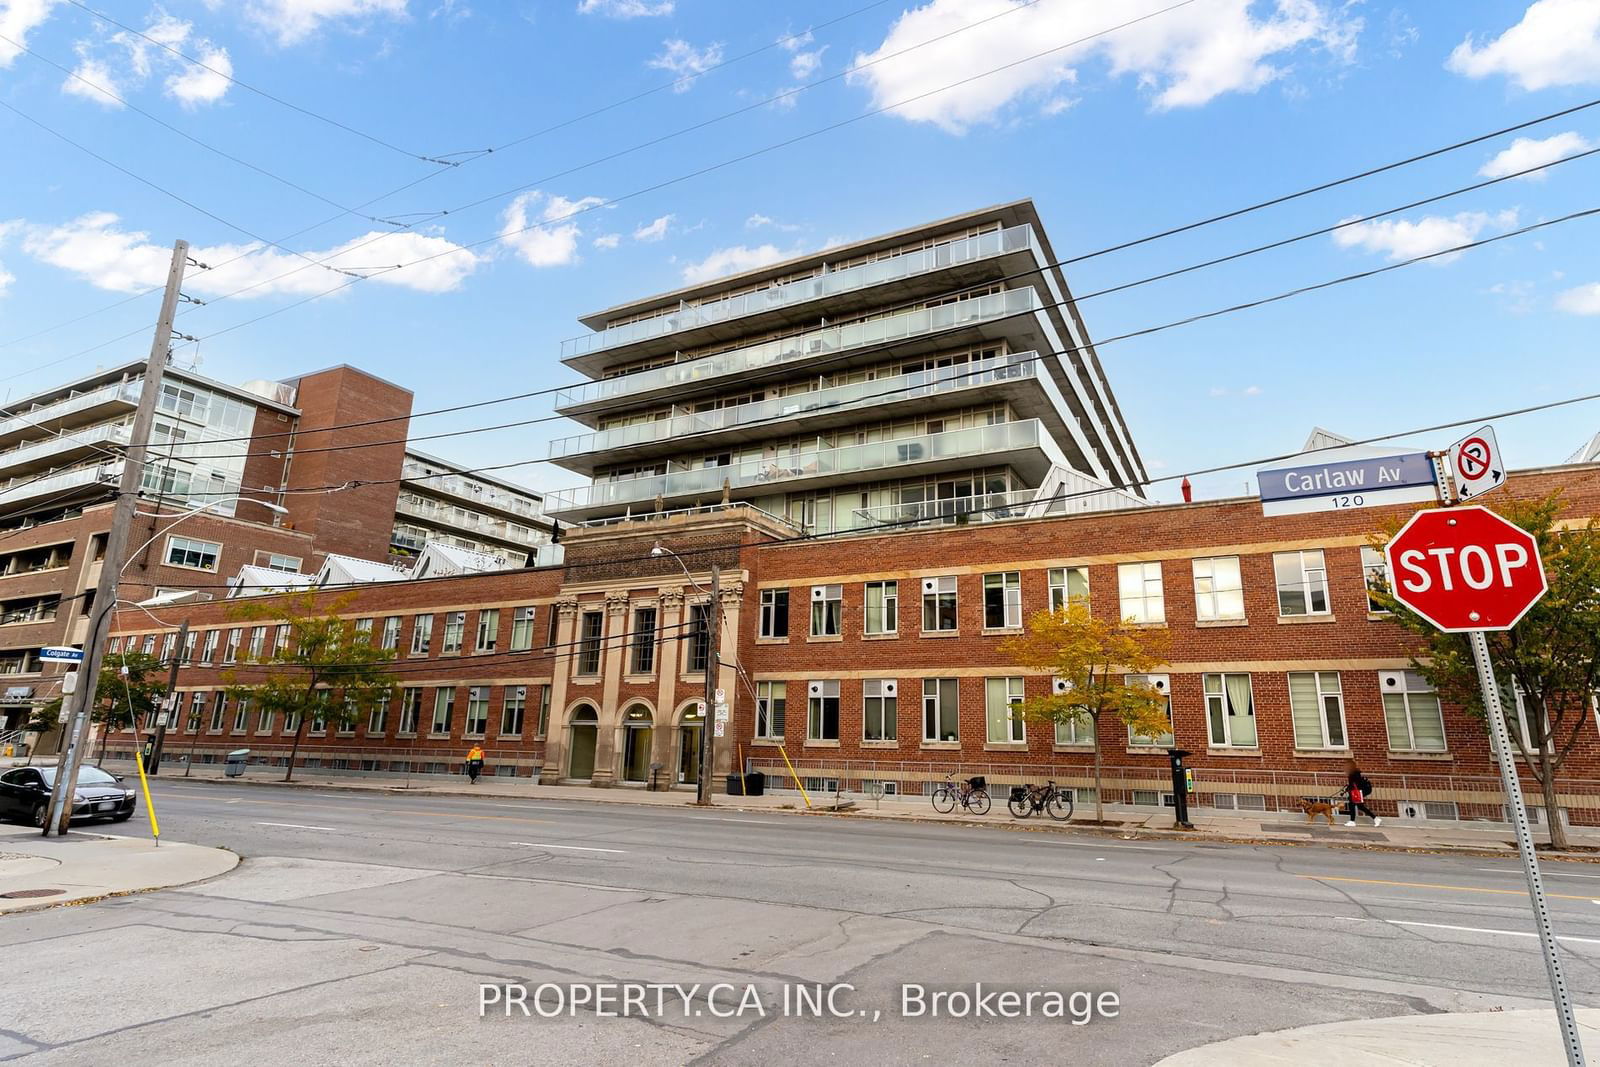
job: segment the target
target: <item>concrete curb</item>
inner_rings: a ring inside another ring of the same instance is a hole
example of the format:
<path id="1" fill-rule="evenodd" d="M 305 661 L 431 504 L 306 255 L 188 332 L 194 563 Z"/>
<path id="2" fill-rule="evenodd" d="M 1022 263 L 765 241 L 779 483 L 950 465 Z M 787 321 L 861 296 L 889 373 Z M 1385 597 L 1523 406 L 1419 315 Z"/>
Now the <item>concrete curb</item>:
<path id="1" fill-rule="evenodd" d="M 218 878 L 236 869 L 242 858 L 232 850 L 170 841 L 159 848 L 153 840 L 73 830 L 68 839 L 38 837 L 35 832 L 0 833 L 0 851 L 52 860 L 53 867 L 0 880 L 0 891 L 9 892 L 48 888 L 65 888 L 63 894 L 22 902 L 7 900 L 0 903 L 0 917 L 66 906 L 78 906 L 110 898 L 195 885 Z"/>

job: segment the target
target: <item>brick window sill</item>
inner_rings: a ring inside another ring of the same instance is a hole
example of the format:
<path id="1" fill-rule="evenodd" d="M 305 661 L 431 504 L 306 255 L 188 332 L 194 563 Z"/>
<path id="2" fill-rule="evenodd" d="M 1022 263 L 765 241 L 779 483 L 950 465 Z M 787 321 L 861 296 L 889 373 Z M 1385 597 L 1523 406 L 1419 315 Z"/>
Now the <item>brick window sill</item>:
<path id="1" fill-rule="evenodd" d="M 806 643 L 826 643 L 841 642 L 843 639 L 842 635 L 811 635 L 806 637 Z"/>
<path id="2" fill-rule="evenodd" d="M 1249 624 L 1246 618 L 1228 619 L 1196 620 L 1196 628 L 1221 628 L 1244 627 Z"/>
<path id="3" fill-rule="evenodd" d="M 1337 621 L 1335 615 L 1328 614 L 1318 614 L 1287 616 L 1280 615 L 1277 620 L 1280 625 L 1333 624 Z"/>
<path id="4" fill-rule="evenodd" d="M 1303 749 L 1297 747 L 1293 752 L 1293 756 L 1297 758 L 1326 759 L 1350 759 L 1350 750 L 1346 748 L 1331 748 Z"/>
<path id="5" fill-rule="evenodd" d="M 414 732 L 398 732 L 395 736 L 396 740 L 416 739 L 418 735 Z"/>
<path id="6" fill-rule="evenodd" d="M 521 734 L 509 734 L 503 733 L 497 736 L 500 741 L 521 741 Z"/>
<path id="7" fill-rule="evenodd" d="M 1214 756 L 1234 756 L 1259 758 L 1263 756 L 1260 747 L 1226 746 L 1216 746 L 1212 745 L 1207 747 L 1207 754 Z"/>
<path id="8" fill-rule="evenodd" d="M 1137 621 L 1124 621 L 1124 627 L 1130 629 L 1165 629 L 1168 624 L 1164 619 L 1160 621 L 1139 622 Z"/>
<path id="9" fill-rule="evenodd" d="M 893 749 L 898 748 L 899 744 L 898 739 L 885 739 L 883 740 L 864 740 L 860 743 L 863 748 L 880 749 Z"/>
<path id="10" fill-rule="evenodd" d="M 1127 746 L 1125 750 L 1126 754 L 1145 756 L 1155 755 L 1167 757 L 1167 747 L 1177 747 L 1175 746 Z"/>
<path id="11" fill-rule="evenodd" d="M 1023 634 L 1023 628 L 1019 626 L 1015 627 L 998 627 L 994 628 L 986 627 L 980 630 L 980 636 L 1018 636 Z"/>
<path id="12" fill-rule="evenodd" d="M 1092 743 L 1077 743 L 1068 745 L 1058 744 L 1052 745 L 1052 751 L 1059 753 L 1092 753 L 1094 747 Z"/>
<path id="13" fill-rule="evenodd" d="M 802 746 L 806 748 L 829 748 L 836 749 L 840 747 L 840 742 L 836 740 L 807 739 Z"/>
<path id="14" fill-rule="evenodd" d="M 1425 762 L 1452 761 L 1455 757 L 1449 752 L 1403 752 L 1389 751 L 1388 756 L 1389 760 L 1406 761 L 1421 761 Z"/>
<path id="15" fill-rule="evenodd" d="M 961 742 L 957 741 L 930 741 L 924 740 L 919 747 L 924 750 L 936 750 L 959 751 L 961 747 Z"/>
<path id="16" fill-rule="evenodd" d="M 892 632 L 876 633 L 862 633 L 861 639 L 867 641 L 896 640 L 901 636 L 897 630 Z"/>
<path id="17" fill-rule="evenodd" d="M 785 743 L 783 738 L 758 738 L 753 739 L 751 743 L 753 747 L 765 747 L 776 748 L 781 746 Z"/>
<path id="18" fill-rule="evenodd" d="M 785 636 L 758 636 L 756 639 L 756 644 L 761 645 L 784 645 L 789 643 L 789 638 L 786 634 Z"/>
<path id="19" fill-rule="evenodd" d="M 586 675 L 584 676 L 576 676 L 571 680 L 573 685 L 581 685 L 590 686 L 599 685 L 601 681 L 600 676 Z"/>
<path id="20" fill-rule="evenodd" d="M 637 684 L 646 684 L 655 681 L 656 676 L 653 671 L 649 673 L 633 673 L 625 674 L 622 679 L 624 683 Z"/>
<path id="21" fill-rule="evenodd" d="M 470 655 L 479 656 L 485 656 L 497 654 L 498 650 L 497 648 L 480 648 L 474 650 Z"/>
<path id="22" fill-rule="evenodd" d="M 1027 752 L 1029 745 L 1025 742 L 986 742 L 983 747 L 984 751 L 997 752 Z"/>
<path id="23" fill-rule="evenodd" d="M 955 639 L 961 636 L 959 630 L 940 630 L 936 631 L 924 631 L 920 632 L 919 637 L 926 639 Z"/>

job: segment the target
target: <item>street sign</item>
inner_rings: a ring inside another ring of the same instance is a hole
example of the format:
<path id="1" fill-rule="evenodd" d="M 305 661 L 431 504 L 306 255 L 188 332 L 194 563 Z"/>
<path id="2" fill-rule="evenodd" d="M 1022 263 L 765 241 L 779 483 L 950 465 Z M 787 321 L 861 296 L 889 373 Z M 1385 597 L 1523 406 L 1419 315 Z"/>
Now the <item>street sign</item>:
<path id="1" fill-rule="evenodd" d="M 1419 452 L 1386 457 L 1341 460 L 1257 471 L 1257 478 L 1264 516 L 1379 506 L 1399 503 L 1437 500 L 1436 476 L 1429 453 Z"/>
<path id="2" fill-rule="evenodd" d="M 1492 426 L 1486 425 L 1452 445 L 1448 451 L 1451 472 L 1455 478 L 1459 498 L 1464 501 L 1504 485 L 1504 464 Z"/>
<path id="3" fill-rule="evenodd" d="M 726 700 L 726 693 L 724 689 L 719 687 L 715 689 L 714 694 L 715 703 L 720 704 L 724 703 Z"/>
<path id="4" fill-rule="evenodd" d="M 1385 547 L 1392 592 L 1396 598 L 1442 631 L 1457 632 L 1510 629 L 1546 591 L 1547 585 L 1534 536 L 1481 506 L 1423 510 L 1413 515 Z"/>
<path id="5" fill-rule="evenodd" d="M 715 721 L 719 723 L 730 721 L 730 706 L 725 703 L 719 703 L 715 705 Z"/>
<path id="6" fill-rule="evenodd" d="M 43 661 L 66 662 L 81 662 L 84 658 L 84 653 L 82 649 L 67 647 L 44 647 L 39 650 L 39 658 Z"/>
<path id="7" fill-rule="evenodd" d="M 713 723 L 713 736 L 719 738 L 725 736 L 726 722 L 719 720 Z"/>
<path id="8" fill-rule="evenodd" d="M 695 714 L 702 719 L 705 717 L 707 709 L 704 701 L 696 701 L 693 706 L 694 706 Z"/>

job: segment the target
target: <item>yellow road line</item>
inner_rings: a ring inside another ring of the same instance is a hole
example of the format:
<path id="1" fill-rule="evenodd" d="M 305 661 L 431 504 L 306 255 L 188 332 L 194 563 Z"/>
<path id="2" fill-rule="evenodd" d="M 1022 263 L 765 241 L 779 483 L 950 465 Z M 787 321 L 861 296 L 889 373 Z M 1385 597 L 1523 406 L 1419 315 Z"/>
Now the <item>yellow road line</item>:
<path id="1" fill-rule="evenodd" d="M 1425 889 L 1433 889 L 1460 892 L 1501 895 L 1527 896 L 1527 889 L 1506 889 L 1460 886 L 1440 884 L 1404 882 L 1322 875 L 1297 875 L 1299 878 L 1318 881 L 1342 882 L 1386 886 Z M 1546 898 L 1588 901 L 1596 899 L 1590 896 L 1554 894 L 1547 893 Z"/>

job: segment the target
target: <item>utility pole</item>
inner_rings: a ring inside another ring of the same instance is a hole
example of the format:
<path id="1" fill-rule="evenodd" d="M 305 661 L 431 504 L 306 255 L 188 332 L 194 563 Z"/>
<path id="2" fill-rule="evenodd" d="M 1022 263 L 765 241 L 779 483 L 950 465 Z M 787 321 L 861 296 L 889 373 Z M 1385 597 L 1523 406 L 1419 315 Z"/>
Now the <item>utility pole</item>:
<path id="1" fill-rule="evenodd" d="M 175 647 L 175 654 L 169 668 L 169 675 L 162 709 L 157 716 L 151 753 L 146 770 L 149 775 L 158 774 L 164 748 L 165 733 L 176 712 L 176 687 L 180 665 L 188 663 L 186 654 L 190 627 L 189 620 L 185 618 L 178 631 Z"/>
<path id="2" fill-rule="evenodd" d="M 711 569 L 710 593 L 706 616 L 707 650 L 704 697 L 705 712 L 702 722 L 702 741 L 700 767 L 696 804 L 710 806 L 713 788 L 715 736 L 715 716 L 717 685 L 720 675 L 719 634 L 720 606 L 720 567 L 714 564 Z"/>
<path id="3" fill-rule="evenodd" d="M 169 347 L 189 246 L 181 239 L 174 244 L 169 273 L 128 444 L 95 596 L 93 613 L 85 643 L 85 658 L 79 687 L 66 732 L 67 746 L 59 760 L 43 834 L 65 835 L 69 830 L 78 773 L 88 742 L 88 731 L 110 623 L 115 616 L 119 583 L 137 496 L 142 484 L 145 459 L 164 370 L 170 358 Z"/>

